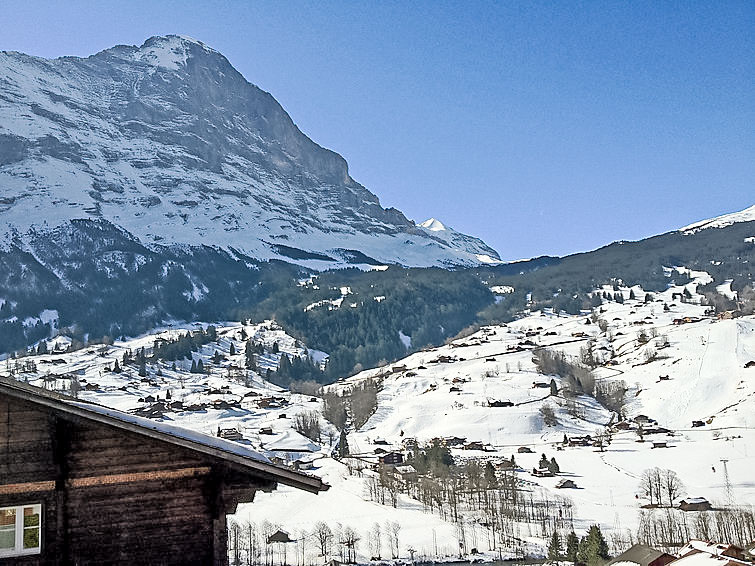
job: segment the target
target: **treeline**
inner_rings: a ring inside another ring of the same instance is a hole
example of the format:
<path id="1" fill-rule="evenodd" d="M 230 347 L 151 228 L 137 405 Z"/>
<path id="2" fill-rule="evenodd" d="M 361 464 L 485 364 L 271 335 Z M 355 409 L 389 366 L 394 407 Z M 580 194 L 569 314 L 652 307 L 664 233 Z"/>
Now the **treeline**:
<path id="1" fill-rule="evenodd" d="M 752 507 L 744 506 L 712 511 L 702 511 L 690 513 L 671 508 L 640 510 L 639 523 L 635 537 L 637 542 L 672 553 L 692 539 L 725 541 L 744 548 L 755 539 L 755 513 Z M 630 545 L 635 542 L 630 540 Z"/>

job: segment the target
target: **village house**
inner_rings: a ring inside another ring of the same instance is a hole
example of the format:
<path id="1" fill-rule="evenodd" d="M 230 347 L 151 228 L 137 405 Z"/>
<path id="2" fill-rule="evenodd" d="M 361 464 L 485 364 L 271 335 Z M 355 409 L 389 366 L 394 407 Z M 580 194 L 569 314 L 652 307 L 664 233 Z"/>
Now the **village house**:
<path id="1" fill-rule="evenodd" d="M 605 565 L 612 566 L 615 564 L 623 564 L 642 566 L 664 566 L 678 559 L 672 555 L 641 544 L 635 544 L 626 551 L 617 556 Z"/>
<path id="2" fill-rule="evenodd" d="M 688 498 L 681 500 L 679 505 L 679 509 L 683 511 L 708 511 L 712 509 L 711 503 L 704 498 L 700 497 L 694 498 Z"/>
<path id="3" fill-rule="evenodd" d="M 389 452 L 380 456 L 378 461 L 382 464 L 389 465 L 398 465 L 404 463 L 404 457 L 402 453 L 393 451 L 395 452 Z"/>
<path id="4" fill-rule="evenodd" d="M 560 489 L 564 489 L 568 488 L 572 489 L 576 489 L 577 487 L 576 483 L 573 480 L 569 479 L 561 479 L 556 483 L 555 487 Z"/>
<path id="5" fill-rule="evenodd" d="M 328 488 L 320 479 L 271 464 L 264 456 L 238 443 L 135 416 L 92 403 L 77 400 L 0 377 L 0 555 L 3 565 L 114 564 L 228 564 L 226 514 L 234 513 L 239 502 L 251 502 L 257 491 L 271 492 L 280 484 L 316 493 Z"/>

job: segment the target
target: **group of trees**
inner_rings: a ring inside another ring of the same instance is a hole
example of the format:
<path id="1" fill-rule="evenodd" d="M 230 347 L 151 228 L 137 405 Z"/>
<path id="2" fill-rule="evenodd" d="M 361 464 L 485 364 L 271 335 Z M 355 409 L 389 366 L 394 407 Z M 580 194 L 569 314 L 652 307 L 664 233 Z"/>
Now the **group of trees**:
<path id="1" fill-rule="evenodd" d="M 152 360 L 158 360 L 175 361 L 184 359 L 189 360 L 193 358 L 192 354 L 208 343 L 216 341 L 218 337 L 216 327 L 210 324 L 206 329 L 199 329 L 192 332 L 187 332 L 174 339 L 161 339 L 155 340 L 153 347 Z"/>
<path id="2" fill-rule="evenodd" d="M 370 378 L 350 386 L 339 392 L 331 390 L 323 392 L 323 399 L 324 403 L 323 414 L 325 418 L 340 430 L 344 430 L 349 421 L 355 429 L 359 429 L 369 418 L 377 408 L 377 395 L 382 386 L 381 380 Z"/>
<path id="3" fill-rule="evenodd" d="M 561 538 L 558 532 L 554 530 L 550 540 L 547 552 L 548 559 L 555 562 L 564 561 L 570 562 L 575 565 L 580 564 L 586 566 L 598 566 L 603 564 L 610 558 L 608 546 L 598 525 L 593 525 L 588 529 L 588 534 L 580 539 L 573 530 L 568 533 L 565 542 L 565 549 L 562 545 Z"/>
<path id="4" fill-rule="evenodd" d="M 324 521 L 317 521 L 310 530 L 301 530 L 294 534 L 295 538 L 291 543 L 276 543 L 270 538 L 281 527 L 265 520 L 261 523 L 229 521 L 228 530 L 228 543 L 229 561 L 232 566 L 268 566 L 293 563 L 297 566 L 324 562 L 333 557 L 343 563 L 355 564 L 360 542 L 366 539 L 369 555 L 379 561 L 383 556 L 398 559 L 401 553 L 400 541 L 401 525 L 397 522 L 388 520 L 382 525 L 377 522 L 365 533 L 361 533 L 350 526 L 339 523 L 332 525 Z M 291 561 L 288 556 L 289 552 L 293 552 L 296 557 Z"/>
<path id="5" fill-rule="evenodd" d="M 646 469 L 642 474 L 639 487 L 644 497 L 648 499 L 651 505 L 672 507 L 675 501 L 685 493 L 685 486 L 675 471 L 668 469 L 662 469 L 655 467 L 650 469 Z"/>
<path id="6" fill-rule="evenodd" d="M 562 390 L 565 394 L 573 396 L 581 394 L 593 395 L 595 388 L 595 377 L 590 369 L 570 358 L 563 352 L 540 347 L 533 351 L 533 360 L 538 371 L 545 375 L 559 375 L 562 380 Z"/>
<path id="7" fill-rule="evenodd" d="M 672 508 L 640 510 L 638 529 L 634 538 L 637 542 L 672 553 L 691 539 L 724 541 L 732 543 L 744 548 L 755 539 L 755 512 L 752 507 L 744 506 L 712 511 L 689 513 Z"/>
<path id="8" fill-rule="evenodd" d="M 367 498 L 383 505 L 397 506 L 402 493 L 420 502 L 426 512 L 437 513 L 445 520 L 453 522 L 456 526 L 459 548 L 468 553 L 486 540 L 489 549 L 498 551 L 523 549 L 523 526 L 531 536 L 549 537 L 554 530 L 571 528 L 573 507 L 570 499 L 539 490 L 523 489 L 514 471 L 497 471 L 490 461 L 481 461 L 474 458 L 455 463 L 444 444 L 437 440 L 421 446 L 410 444 L 407 462 L 414 466 L 419 474 L 401 477 L 390 467 L 383 467 L 376 473 L 368 471 L 365 486 Z M 557 468 L 555 460 L 547 460 L 547 466 Z"/>

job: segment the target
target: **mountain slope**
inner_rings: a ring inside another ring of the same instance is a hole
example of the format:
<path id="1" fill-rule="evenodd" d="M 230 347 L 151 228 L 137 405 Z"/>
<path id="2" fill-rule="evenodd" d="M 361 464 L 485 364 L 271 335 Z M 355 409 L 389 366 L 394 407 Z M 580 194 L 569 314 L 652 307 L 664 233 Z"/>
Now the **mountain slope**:
<path id="1" fill-rule="evenodd" d="M 140 47 L 117 46 L 84 59 L 71 57 L 48 60 L 12 52 L 0 52 L 0 183 L 3 187 L 0 216 L 7 233 L 24 240 L 31 229 L 38 233 L 76 219 L 103 219 L 128 232 L 146 246 L 203 245 L 233 249 L 258 260 L 281 259 L 323 267 L 354 263 L 397 263 L 414 266 L 479 264 L 476 245 L 467 250 L 464 239 L 449 241 L 419 228 L 394 209 L 383 209 L 377 197 L 351 178 L 342 156 L 321 147 L 304 135 L 272 96 L 246 81 L 221 54 L 197 41 L 181 36 L 152 37 Z M 497 260 L 497 254 L 488 247 L 486 254 Z"/>

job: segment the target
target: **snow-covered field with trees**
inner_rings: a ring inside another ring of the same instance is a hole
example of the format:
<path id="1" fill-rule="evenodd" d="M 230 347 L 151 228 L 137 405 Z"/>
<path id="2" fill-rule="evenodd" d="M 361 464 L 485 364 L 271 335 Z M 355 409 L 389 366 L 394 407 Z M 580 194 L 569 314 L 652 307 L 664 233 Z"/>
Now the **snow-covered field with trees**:
<path id="1" fill-rule="evenodd" d="M 321 363 L 327 356 L 322 352 L 310 352 L 273 322 L 176 325 L 136 338 L 64 352 L 68 342 L 63 337 L 38 344 L 38 354 L 2 362 L 0 372 L 37 385 L 72 392 L 82 399 L 216 435 L 220 429 L 283 465 L 293 465 L 323 477 L 332 488 L 317 496 L 282 487 L 274 494 L 258 493 L 254 503 L 239 506 L 231 536 L 231 553 L 268 552 L 291 563 L 316 563 L 322 553 L 339 558 L 467 558 L 475 551 L 488 558 L 544 554 L 552 532 L 584 534 L 597 523 L 615 552 L 639 539 L 658 545 L 704 535 L 719 536 L 722 523 L 738 525 L 737 512 L 753 512 L 755 491 L 755 317 L 712 317 L 694 290 L 706 275 L 692 272 L 693 282 L 657 293 L 619 286 L 597 290 L 603 304 L 576 316 L 536 311 L 509 324 L 472 329 L 441 347 L 415 352 L 403 360 L 344 379 L 317 392 L 291 393 L 267 381 L 283 363 Z M 704 498 L 717 512 L 669 510 L 686 498 Z M 297 543 L 267 545 L 264 539 L 278 529 L 286 530 Z"/>

